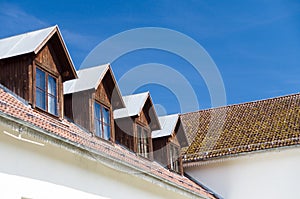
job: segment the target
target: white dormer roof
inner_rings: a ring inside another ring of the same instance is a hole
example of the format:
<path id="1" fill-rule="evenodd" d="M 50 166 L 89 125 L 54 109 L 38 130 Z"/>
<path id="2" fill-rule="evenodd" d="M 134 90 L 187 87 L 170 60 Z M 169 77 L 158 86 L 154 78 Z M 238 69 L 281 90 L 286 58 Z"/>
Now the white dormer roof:
<path id="1" fill-rule="evenodd" d="M 2 39 L 0 39 L 0 59 L 2 59 L 33 52 L 37 53 L 39 51 L 40 47 L 48 37 L 54 33 L 57 26 L 53 26 L 51 27 L 31 32 Z"/>
<path id="2" fill-rule="evenodd" d="M 173 115 L 162 116 L 158 118 L 161 126 L 161 130 L 156 130 L 152 132 L 152 138 L 156 138 L 168 136 L 171 136 L 174 131 L 176 127 L 177 121 L 178 123 L 179 115 L 177 114 L 171 114 Z"/>
<path id="3" fill-rule="evenodd" d="M 122 97 L 126 108 L 118 109 L 114 111 L 114 119 L 116 119 L 134 116 L 139 116 L 139 115 L 143 108 L 146 101 L 150 95 L 149 92 L 145 92 L 143 93 L 135 94 Z"/>
<path id="4" fill-rule="evenodd" d="M 71 81 L 64 82 L 64 94 L 67 94 L 74 93 L 91 89 L 97 89 L 98 86 L 102 80 L 109 69 L 110 68 L 109 64 L 106 64 L 98 66 L 82 69 L 77 71 L 78 79 L 70 80 Z"/>

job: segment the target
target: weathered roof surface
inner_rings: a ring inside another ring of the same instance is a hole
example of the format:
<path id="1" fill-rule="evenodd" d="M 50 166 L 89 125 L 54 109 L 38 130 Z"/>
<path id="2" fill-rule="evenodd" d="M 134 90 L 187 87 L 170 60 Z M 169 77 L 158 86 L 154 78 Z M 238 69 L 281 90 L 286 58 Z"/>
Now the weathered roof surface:
<path id="1" fill-rule="evenodd" d="M 78 79 L 76 79 L 64 82 L 64 94 L 74 93 L 91 89 L 97 89 L 98 86 L 106 73 L 109 69 L 109 64 L 105 64 L 103 65 L 98 66 L 82 69 L 77 71 Z"/>
<path id="2" fill-rule="evenodd" d="M 161 126 L 161 130 L 157 130 L 152 132 L 152 138 L 156 138 L 168 136 L 171 136 L 174 131 L 179 118 L 179 115 L 177 114 L 174 114 L 170 115 L 162 116 L 158 118 Z"/>
<path id="3" fill-rule="evenodd" d="M 150 96 L 149 92 L 145 92 L 143 93 L 135 94 L 122 97 L 126 108 L 118 109 L 114 111 L 114 119 L 116 119 L 134 116 L 138 116 L 142 110 L 142 109 L 144 106 L 146 101 Z"/>
<path id="4" fill-rule="evenodd" d="M 81 147 L 85 149 L 89 149 L 93 152 L 108 156 L 112 159 L 123 164 L 142 170 L 143 172 L 161 180 L 169 185 L 177 187 L 190 193 L 196 194 L 198 197 L 209 198 L 216 198 L 203 188 L 187 178 L 171 172 L 155 162 L 152 162 L 136 155 L 136 154 L 125 149 L 116 144 L 111 144 L 103 140 L 91 135 L 92 134 L 84 130 L 73 123 L 65 119 L 60 120 L 50 116 L 48 114 L 37 111 L 31 108 L 32 107 L 16 97 L 9 91 L 0 84 L 0 116 L 15 122 L 19 122 L 22 121 L 22 125 L 26 125 L 29 127 L 33 127 L 41 133 L 45 131 L 49 134 L 60 138 L 69 144 L 71 144 L 76 147 Z"/>
<path id="5" fill-rule="evenodd" d="M 181 115 L 181 117 L 187 136 L 192 142 L 186 151 L 184 157 L 185 166 L 191 166 L 206 160 L 211 160 L 244 153 L 300 144 L 300 94 L 294 94 L 270 99 L 229 106 L 200 111 Z"/>

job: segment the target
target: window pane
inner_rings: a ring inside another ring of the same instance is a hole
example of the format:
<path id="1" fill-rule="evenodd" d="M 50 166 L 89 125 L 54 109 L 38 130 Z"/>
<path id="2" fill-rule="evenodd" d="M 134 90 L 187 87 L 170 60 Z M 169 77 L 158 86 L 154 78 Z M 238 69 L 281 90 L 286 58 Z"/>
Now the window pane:
<path id="1" fill-rule="evenodd" d="M 102 111 L 103 109 L 103 122 L 109 125 L 110 118 L 109 120 L 110 117 L 110 114 L 109 110 L 103 107 Z"/>
<path id="2" fill-rule="evenodd" d="M 45 93 L 44 91 L 39 89 L 40 88 L 36 88 L 36 106 L 43 109 L 44 110 L 46 110 L 46 103 L 45 99 L 46 99 Z"/>
<path id="3" fill-rule="evenodd" d="M 45 73 L 39 69 L 37 67 L 36 72 L 36 87 L 40 88 L 40 89 L 45 91 L 46 90 L 45 81 Z"/>
<path id="4" fill-rule="evenodd" d="M 48 112 L 52 113 L 53 114 L 57 115 L 57 108 L 56 97 L 52 96 L 53 95 L 48 95 Z"/>
<path id="5" fill-rule="evenodd" d="M 175 171 L 178 172 L 179 172 L 179 150 L 176 146 L 172 145 L 170 145 L 170 169 Z"/>
<path id="6" fill-rule="evenodd" d="M 140 126 L 137 126 L 137 130 L 138 142 L 138 153 L 140 153 L 141 155 L 142 151 L 142 130 Z"/>
<path id="7" fill-rule="evenodd" d="M 102 137 L 102 129 L 100 124 L 101 124 L 99 120 L 95 119 L 94 121 L 95 125 L 95 132 L 96 136 L 101 137 Z"/>
<path id="8" fill-rule="evenodd" d="M 54 95 L 52 96 L 56 96 L 56 79 L 49 75 L 48 78 L 48 93 Z"/>
<path id="9" fill-rule="evenodd" d="M 43 109 L 44 110 L 46 110 L 46 96 L 45 77 L 45 73 L 37 68 L 36 71 L 36 106 Z"/>
<path id="10" fill-rule="evenodd" d="M 104 139 L 109 140 L 110 138 L 110 126 L 106 125 L 103 125 L 104 129 Z"/>
<path id="11" fill-rule="evenodd" d="M 147 131 L 145 128 L 144 131 L 143 140 L 144 144 L 143 142 L 144 146 L 144 149 L 145 157 L 148 157 L 149 153 L 148 155 L 149 150 L 148 143 L 148 136 Z"/>
<path id="12" fill-rule="evenodd" d="M 148 137 L 148 133 L 147 129 L 146 129 L 139 125 L 137 125 L 137 129 L 138 143 L 138 150 L 137 152 L 141 155 L 147 158 L 149 158 L 149 146 Z"/>
<path id="13" fill-rule="evenodd" d="M 98 103 L 94 103 L 95 113 L 95 119 L 99 120 L 100 122 L 100 105 Z"/>
<path id="14" fill-rule="evenodd" d="M 48 76 L 48 82 L 47 86 L 48 98 L 48 102 L 47 106 L 48 108 L 48 112 L 53 114 L 57 115 L 57 97 L 56 92 L 57 94 L 56 89 L 56 79 L 49 75 Z"/>

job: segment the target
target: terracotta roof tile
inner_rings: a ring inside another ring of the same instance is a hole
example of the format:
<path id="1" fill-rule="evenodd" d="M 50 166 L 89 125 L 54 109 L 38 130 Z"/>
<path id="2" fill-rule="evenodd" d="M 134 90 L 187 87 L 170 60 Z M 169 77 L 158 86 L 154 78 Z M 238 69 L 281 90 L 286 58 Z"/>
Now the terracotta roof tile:
<path id="1" fill-rule="evenodd" d="M 83 146 L 101 153 L 108 155 L 114 159 L 121 161 L 151 174 L 159 178 L 186 189 L 194 193 L 210 198 L 215 198 L 213 195 L 197 184 L 186 177 L 173 173 L 161 166 L 156 162 L 152 162 L 140 157 L 116 144 L 112 144 L 93 136 L 90 132 L 85 131 L 73 123 L 65 119 L 61 120 L 52 117 L 47 114 L 35 110 L 12 94 L 0 86 L 0 112 L 24 121 L 30 124 L 40 128 L 71 142 L 77 145 L 79 144 Z"/>
<path id="2" fill-rule="evenodd" d="M 184 162 L 186 166 L 190 163 L 195 162 L 208 160 L 216 158 L 248 152 L 294 145 L 300 144 L 300 94 L 295 94 L 264 100 L 206 110 L 180 115 L 188 138 L 191 144 L 186 150 L 184 154 Z"/>

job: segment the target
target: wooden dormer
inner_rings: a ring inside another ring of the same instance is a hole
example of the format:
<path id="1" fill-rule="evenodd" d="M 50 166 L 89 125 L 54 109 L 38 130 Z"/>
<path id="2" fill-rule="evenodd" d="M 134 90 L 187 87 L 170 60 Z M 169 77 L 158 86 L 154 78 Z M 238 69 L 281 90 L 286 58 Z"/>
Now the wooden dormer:
<path id="1" fill-rule="evenodd" d="M 134 95 L 124 96 L 123 99 L 125 103 L 126 108 L 120 109 L 114 111 L 115 126 L 116 132 L 116 142 L 126 147 L 130 150 L 135 152 L 139 155 L 146 158 L 153 160 L 153 150 L 151 134 L 153 130 L 159 130 L 160 126 L 157 115 L 155 111 L 153 103 L 151 98 L 149 92 L 145 93 L 135 94 Z"/>
<path id="2" fill-rule="evenodd" d="M 181 148 L 188 146 L 188 142 L 185 133 L 184 129 L 182 125 L 181 120 L 178 114 L 173 114 L 175 115 L 170 115 L 159 117 L 159 121 L 161 125 L 161 130 L 154 131 L 152 134 L 153 143 L 154 157 L 155 160 L 170 170 L 178 173 L 182 175 L 183 174 L 183 170 L 181 152 Z"/>
<path id="3" fill-rule="evenodd" d="M 64 83 L 65 115 L 79 125 L 91 132 L 97 137 L 113 142 L 115 141 L 115 134 L 113 118 L 113 112 L 115 109 L 124 108 L 125 106 L 113 73 L 109 64 L 87 68 L 77 71 L 79 78 Z"/>
<path id="4" fill-rule="evenodd" d="M 15 36 L 6 38 L 0 40 L 0 83 L 27 101 L 37 110 L 46 112 L 59 117 L 63 117 L 63 82 L 77 77 L 71 58 L 57 26 L 53 26 L 48 28 Z"/>

